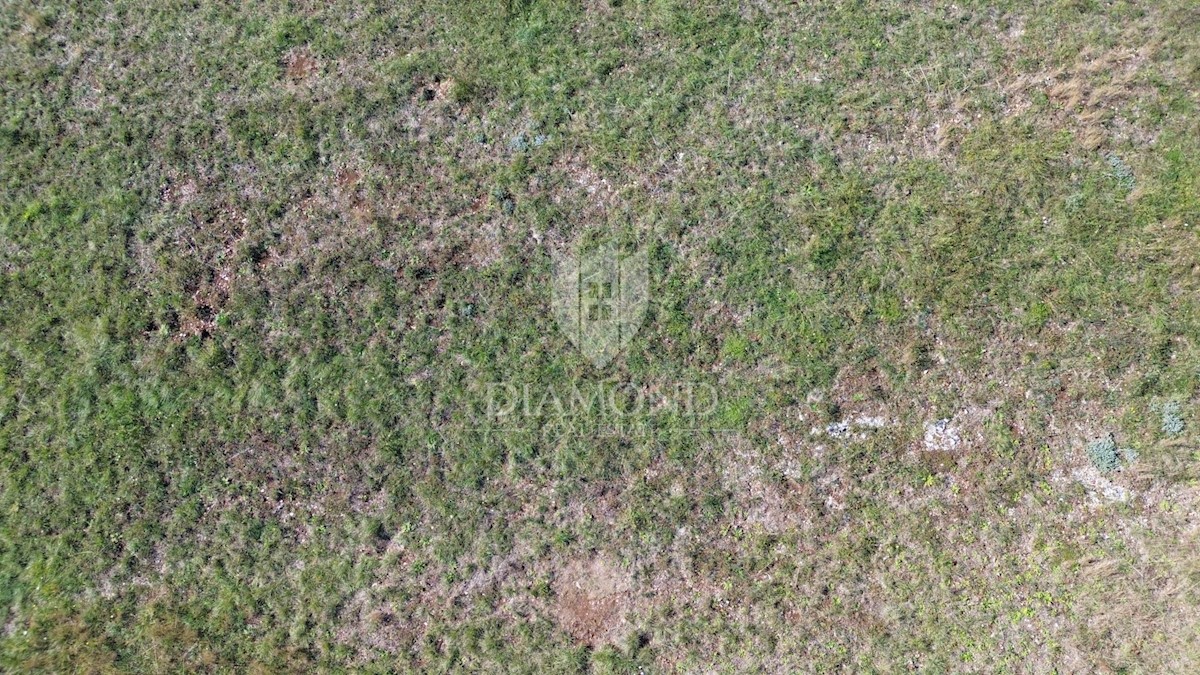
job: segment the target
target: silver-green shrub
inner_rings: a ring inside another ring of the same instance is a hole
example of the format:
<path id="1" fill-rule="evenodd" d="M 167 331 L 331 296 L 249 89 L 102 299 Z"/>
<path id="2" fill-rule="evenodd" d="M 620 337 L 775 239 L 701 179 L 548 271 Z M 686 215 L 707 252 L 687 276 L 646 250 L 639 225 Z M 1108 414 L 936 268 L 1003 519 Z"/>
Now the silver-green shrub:
<path id="1" fill-rule="evenodd" d="M 1110 472 L 1116 470 L 1120 464 L 1119 452 L 1113 436 L 1109 436 L 1091 441 L 1086 447 L 1086 454 L 1093 465 L 1102 472 Z"/>
<path id="2" fill-rule="evenodd" d="M 1180 404 L 1176 401 L 1168 401 L 1161 406 L 1161 428 L 1164 433 L 1174 436 L 1180 434 L 1184 429 L 1184 422 L 1181 415 Z"/>

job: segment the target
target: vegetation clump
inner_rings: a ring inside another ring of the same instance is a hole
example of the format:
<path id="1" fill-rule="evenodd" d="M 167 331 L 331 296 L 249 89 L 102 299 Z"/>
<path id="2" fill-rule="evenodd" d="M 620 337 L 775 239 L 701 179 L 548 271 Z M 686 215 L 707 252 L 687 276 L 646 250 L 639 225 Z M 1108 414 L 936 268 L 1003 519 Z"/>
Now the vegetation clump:
<path id="1" fill-rule="evenodd" d="M 1132 170 L 1117 154 L 1111 153 L 1107 157 L 1107 162 L 1111 170 L 1109 174 L 1121 187 L 1127 190 L 1132 190 L 1135 185 L 1135 178 Z"/>
<path id="2" fill-rule="evenodd" d="M 1089 442 L 1085 451 L 1092 465 L 1101 472 L 1108 473 L 1121 468 L 1123 462 L 1129 463 L 1137 459 L 1138 453 L 1134 448 L 1119 448 L 1113 435 L 1109 435 Z"/>
<path id="3" fill-rule="evenodd" d="M 1181 413 L 1181 408 L 1179 402 L 1173 400 L 1165 403 L 1160 406 L 1161 421 L 1161 429 L 1163 433 L 1172 436 L 1176 436 L 1182 433 L 1185 425 Z"/>

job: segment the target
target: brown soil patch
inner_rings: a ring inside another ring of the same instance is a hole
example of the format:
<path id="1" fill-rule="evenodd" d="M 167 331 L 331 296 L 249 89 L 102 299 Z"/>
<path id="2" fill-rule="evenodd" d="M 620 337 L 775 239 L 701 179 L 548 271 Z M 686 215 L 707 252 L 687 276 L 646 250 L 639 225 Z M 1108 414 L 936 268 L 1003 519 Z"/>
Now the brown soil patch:
<path id="1" fill-rule="evenodd" d="M 448 99 L 455 85 L 455 81 L 452 79 L 445 79 L 447 80 L 437 82 L 432 85 L 431 88 L 434 94 L 434 100 L 441 101 Z"/>
<path id="2" fill-rule="evenodd" d="M 579 642 L 592 646 L 617 643 L 628 630 L 626 616 L 632 603 L 630 594 L 632 584 L 628 574 L 612 559 L 601 556 L 588 561 L 577 561 L 569 564 L 557 578 L 555 584 L 557 598 L 555 614 L 559 624 Z"/>
<path id="3" fill-rule="evenodd" d="M 317 73 L 319 66 L 318 62 L 312 55 L 305 51 L 295 51 L 286 55 L 283 60 L 286 79 L 294 83 L 304 80 Z"/>
<path id="4" fill-rule="evenodd" d="M 446 79 L 444 80 L 436 78 L 428 82 L 420 77 L 417 81 L 417 97 L 420 102 L 442 102 L 450 99 L 456 83 L 454 79 Z"/>
<path id="5" fill-rule="evenodd" d="M 334 177 L 338 186 L 344 188 L 351 188 L 357 185 L 361 178 L 361 174 L 357 171 L 349 168 L 345 168 L 338 171 Z"/>

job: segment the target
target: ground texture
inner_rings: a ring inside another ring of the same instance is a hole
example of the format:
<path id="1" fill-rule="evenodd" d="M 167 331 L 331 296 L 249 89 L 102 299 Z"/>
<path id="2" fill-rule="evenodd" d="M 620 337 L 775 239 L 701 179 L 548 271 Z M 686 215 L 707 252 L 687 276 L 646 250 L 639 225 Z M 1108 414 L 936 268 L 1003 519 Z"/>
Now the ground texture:
<path id="1" fill-rule="evenodd" d="M 1200 9 L 1191 0 L 730 3 L 668 1 L 346 2 L 112 2 L 5 2 L 0 13 L 0 665 L 5 670 L 81 671 L 892 672 L 1196 672 L 1200 665 L 1200 485 L 1200 114 Z M 596 369 L 551 320 L 552 261 L 582 244 L 613 239 L 648 256 L 650 297 L 641 329 L 610 364 Z M 687 382 L 717 395 L 702 419 L 646 407 L 616 420 L 601 405 L 566 414 L 543 406 L 511 425 L 489 414 L 496 383 L 544 392 L 608 383 L 636 401 Z"/>

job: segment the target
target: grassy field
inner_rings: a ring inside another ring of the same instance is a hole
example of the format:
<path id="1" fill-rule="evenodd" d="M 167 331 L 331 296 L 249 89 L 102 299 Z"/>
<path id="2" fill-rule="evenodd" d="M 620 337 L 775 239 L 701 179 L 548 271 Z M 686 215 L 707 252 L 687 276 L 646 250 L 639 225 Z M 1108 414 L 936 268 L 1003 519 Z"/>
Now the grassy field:
<path id="1" fill-rule="evenodd" d="M 0 668 L 6 671 L 151 672 L 1196 672 L 1200 667 L 1200 235 L 1200 7 L 1190 0 L 736 2 L 507 0 L 503 2 L 16 2 L 0 7 Z M 614 361 L 597 368 L 552 320 L 553 260 L 605 240 L 646 253 L 649 284 L 645 321 Z M 611 406 L 519 406 L 497 417 L 495 393 L 570 394 L 608 390 Z M 638 406 L 682 385 L 711 395 L 698 412 Z"/>

